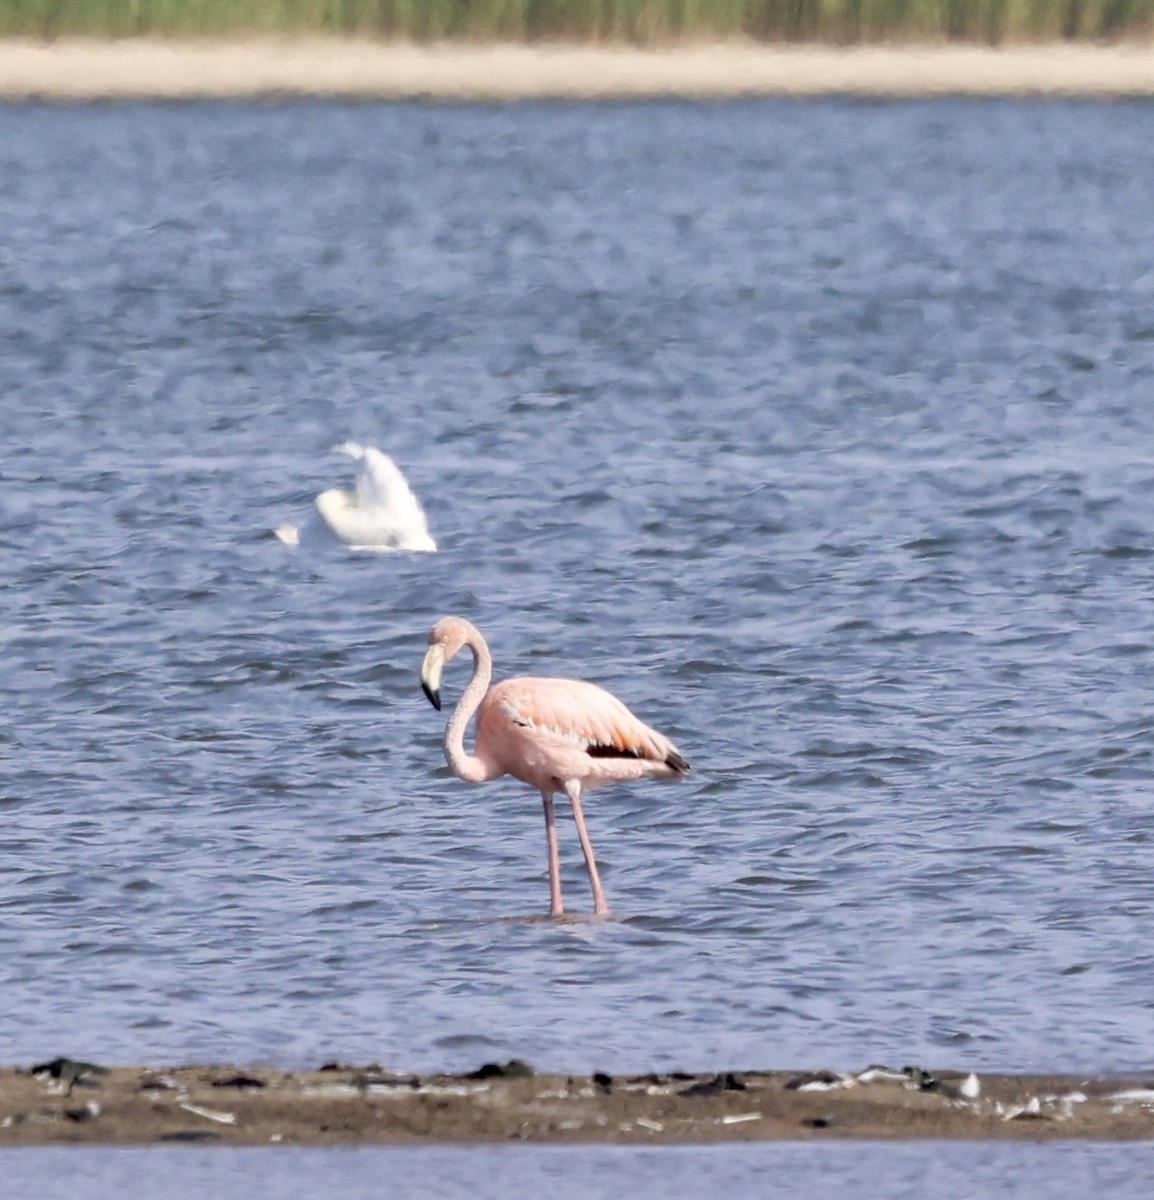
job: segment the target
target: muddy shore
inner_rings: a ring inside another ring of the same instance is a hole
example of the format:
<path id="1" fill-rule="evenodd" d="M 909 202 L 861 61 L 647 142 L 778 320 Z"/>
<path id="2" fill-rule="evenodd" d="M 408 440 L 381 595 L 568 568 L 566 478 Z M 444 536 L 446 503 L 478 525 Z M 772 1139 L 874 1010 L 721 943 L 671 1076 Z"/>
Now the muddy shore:
<path id="1" fill-rule="evenodd" d="M 330 96 L 397 99 L 514 100 L 530 98 L 638 98 L 672 96 L 711 98 L 766 95 L 799 97 L 841 94 L 880 97 L 952 95 L 1101 97 L 1154 95 L 1154 46 L 1148 44 L 1019 46 L 1001 49 L 954 45 L 841 48 L 822 46 L 769 46 L 747 43 L 675 46 L 655 51 L 618 46 L 408 44 L 303 37 L 191 41 L 152 39 L 118 40 L 0 41 L 0 100 Z"/>
<path id="2" fill-rule="evenodd" d="M 1149 1139 L 1154 1137 L 1154 1088 L 1149 1081 L 974 1074 L 874 1067 L 856 1073 L 763 1071 L 625 1076 L 536 1074 L 524 1063 L 488 1064 L 467 1075 L 411 1075 L 334 1063 L 305 1072 L 225 1066 L 115 1067 L 58 1059 L 26 1068 L 0 1068 L 0 1146 L 59 1144 L 349 1145 L 436 1142 L 706 1143 L 731 1140 L 860 1139 Z"/>

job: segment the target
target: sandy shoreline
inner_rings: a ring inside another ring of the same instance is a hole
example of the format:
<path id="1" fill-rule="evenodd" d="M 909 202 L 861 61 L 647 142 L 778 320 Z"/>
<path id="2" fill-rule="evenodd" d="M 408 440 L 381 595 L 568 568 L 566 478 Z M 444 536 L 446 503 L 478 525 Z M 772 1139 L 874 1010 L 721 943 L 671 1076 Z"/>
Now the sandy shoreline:
<path id="1" fill-rule="evenodd" d="M 711 98 L 763 95 L 799 97 L 842 94 L 878 97 L 951 95 L 1116 97 L 1154 95 L 1154 46 L 1146 44 L 1021 46 L 1002 50 L 970 46 L 870 47 L 766 46 L 741 43 L 673 47 L 654 51 L 615 46 L 434 45 L 430 46 L 319 38 L 253 39 L 225 41 L 97 40 L 66 39 L 49 43 L 0 39 L 0 100 L 310 96 L 508 100 L 532 98 L 637 98 L 671 96 Z"/>
<path id="2" fill-rule="evenodd" d="M 1053 1076 L 982 1075 L 873 1067 L 855 1074 L 754 1071 L 709 1075 L 575 1076 L 535 1074 L 525 1063 L 488 1064 L 467 1075 L 399 1075 L 374 1066 L 358 1068 L 335 1064 L 311 1072 L 207 1065 L 162 1069 L 102 1066 L 59 1059 L 27 1069 L 0 1069 L 0 1145 L 93 1144 L 331 1145 L 517 1141 L 671 1144 L 828 1138 L 1053 1140 L 1068 1139 L 1146 1140 L 1154 1137 L 1154 1089 L 1144 1082 Z"/>

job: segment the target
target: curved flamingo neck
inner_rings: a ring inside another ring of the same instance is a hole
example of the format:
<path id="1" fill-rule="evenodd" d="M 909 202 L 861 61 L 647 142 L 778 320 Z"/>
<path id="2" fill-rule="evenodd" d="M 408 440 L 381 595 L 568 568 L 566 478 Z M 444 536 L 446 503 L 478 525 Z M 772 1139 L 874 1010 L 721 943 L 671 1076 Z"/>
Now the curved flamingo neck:
<path id="1" fill-rule="evenodd" d="M 444 742 L 445 755 L 449 765 L 457 776 L 469 782 L 483 782 L 497 777 L 504 772 L 491 763 L 485 754 L 484 747 L 478 747 L 480 753 L 469 754 L 464 745 L 464 735 L 469 722 L 475 714 L 488 690 L 492 676 L 492 660 L 486 644 L 480 634 L 472 630 L 465 643 L 474 655 L 474 670 L 469 683 L 464 690 L 447 724 Z"/>

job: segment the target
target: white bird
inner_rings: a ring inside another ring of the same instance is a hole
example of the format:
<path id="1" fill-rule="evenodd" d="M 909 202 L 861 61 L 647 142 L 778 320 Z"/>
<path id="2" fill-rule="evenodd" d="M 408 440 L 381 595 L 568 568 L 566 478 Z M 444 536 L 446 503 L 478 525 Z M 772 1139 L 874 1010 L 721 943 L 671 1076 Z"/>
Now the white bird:
<path id="1" fill-rule="evenodd" d="M 366 447 L 354 442 L 346 442 L 335 448 L 359 462 L 354 491 L 330 488 L 316 496 L 315 507 L 328 532 L 350 548 L 360 550 L 433 552 L 438 548 L 429 533 L 425 514 L 402 473 L 390 457 L 375 447 Z M 276 536 L 290 546 L 301 543 L 302 529 L 286 522 L 275 530 Z"/>

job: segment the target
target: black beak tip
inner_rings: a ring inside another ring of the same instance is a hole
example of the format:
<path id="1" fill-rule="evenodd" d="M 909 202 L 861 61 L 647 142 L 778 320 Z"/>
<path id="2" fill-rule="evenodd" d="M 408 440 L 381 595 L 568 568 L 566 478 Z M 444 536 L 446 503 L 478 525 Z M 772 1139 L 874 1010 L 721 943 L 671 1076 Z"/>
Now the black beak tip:
<path id="1" fill-rule="evenodd" d="M 428 700 L 437 711 L 441 711 L 441 703 L 439 691 L 434 691 L 422 682 L 422 689 Z"/>

